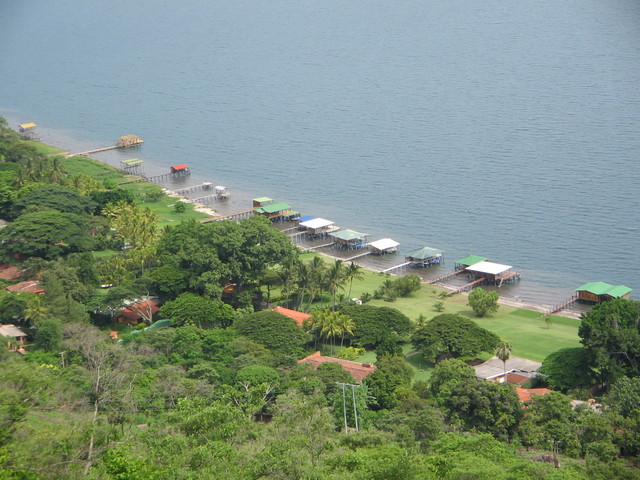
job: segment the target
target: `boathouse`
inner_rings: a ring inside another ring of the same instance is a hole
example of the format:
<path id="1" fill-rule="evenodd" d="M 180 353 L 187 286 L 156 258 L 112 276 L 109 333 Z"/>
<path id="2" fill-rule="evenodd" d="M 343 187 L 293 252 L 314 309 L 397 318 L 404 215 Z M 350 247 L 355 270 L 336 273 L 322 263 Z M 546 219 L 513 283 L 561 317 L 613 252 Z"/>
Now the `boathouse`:
<path id="1" fill-rule="evenodd" d="M 444 256 L 443 258 L 444 251 L 429 247 L 424 247 L 410 252 L 405 255 L 405 260 L 411 264 L 409 266 L 413 268 L 426 267 L 444 262 Z"/>
<path id="2" fill-rule="evenodd" d="M 260 207 L 266 206 L 264 205 L 270 204 L 274 202 L 274 200 L 268 197 L 257 197 L 259 198 L 255 198 L 252 200 L 254 209 L 255 208 Z"/>
<path id="3" fill-rule="evenodd" d="M 575 289 L 579 300 L 597 303 L 616 298 L 620 298 L 629 299 L 631 296 L 632 289 L 623 285 L 613 285 L 603 282 L 589 282 Z"/>
<path id="4" fill-rule="evenodd" d="M 343 229 L 329 235 L 335 239 L 335 244 L 336 248 L 344 250 L 350 250 L 362 248 L 367 246 L 367 239 L 370 234 L 358 232 L 350 229 Z"/>
<path id="5" fill-rule="evenodd" d="M 295 216 L 299 215 L 299 212 L 294 211 L 290 205 L 284 202 L 275 202 L 271 203 L 268 203 L 253 209 L 256 214 L 265 216 L 273 221 L 280 221 L 285 219 L 289 219 Z"/>
<path id="6" fill-rule="evenodd" d="M 224 199 L 228 198 L 229 194 L 227 187 L 218 185 L 214 187 L 216 197 L 220 199 Z"/>
<path id="7" fill-rule="evenodd" d="M 309 236 L 314 237 L 320 236 L 324 236 L 336 231 L 340 228 L 334 225 L 336 224 L 332 221 L 321 218 L 314 218 L 314 219 L 302 222 L 300 222 L 299 226 L 304 228 Z"/>
<path id="8" fill-rule="evenodd" d="M 398 250 L 399 243 L 389 238 L 385 238 L 369 243 L 369 245 L 371 248 L 371 254 L 375 255 L 379 255 L 392 253 L 396 253 Z"/>
<path id="9" fill-rule="evenodd" d="M 179 165 L 174 165 L 170 167 L 172 175 L 173 174 L 181 175 L 185 174 L 189 174 L 190 172 L 188 165 L 184 164 L 177 164 Z"/>
<path id="10" fill-rule="evenodd" d="M 134 159 L 125 160 L 121 162 L 121 170 L 128 173 L 136 172 L 137 173 L 143 173 L 143 167 L 144 161 L 136 158 L 132 158 Z"/>
<path id="11" fill-rule="evenodd" d="M 495 263 L 487 261 L 483 261 L 464 268 L 472 277 L 478 279 L 483 278 L 487 284 L 496 284 L 499 286 L 507 282 L 513 281 L 519 278 L 519 274 L 513 270 L 512 266 Z"/>
<path id="12" fill-rule="evenodd" d="M 488 260 L 487 258 L 474 255 L 469 255 L 455 261 L 454 268 L 456 270 L 463 270 L 468 267 L 475 264 Z"/>

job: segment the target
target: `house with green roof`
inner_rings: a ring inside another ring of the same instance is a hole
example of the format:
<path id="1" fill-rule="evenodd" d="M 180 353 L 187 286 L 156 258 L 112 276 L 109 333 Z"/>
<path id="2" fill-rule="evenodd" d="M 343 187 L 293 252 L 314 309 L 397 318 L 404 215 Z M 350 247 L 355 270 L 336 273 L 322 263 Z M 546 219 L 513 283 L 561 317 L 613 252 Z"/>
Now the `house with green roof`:
<path id="1" fill-rule="evenodd" d="M 616 298 L 622 298 L 629 299 L 631 296 L 632 289 L 623 285 L 613 285 L 603 282 L 589 282 L 575 289 L 579 300 L 587 301 L 597 303 Z"/>
<path id="2" fill-rule="evenodd" d="M 284 202 L 273 202 L 264 204 L 262 206 L 254 208 L 255 215 L 256 214 L 265 216 L 273 221 L 277 221 L 281 220 L 294 218 L 299 215 L 299 212 L 293 210 L 291 206 Z"/>
<path id="3" fill-rule="evenodd" d="M 455 261 L 455 270 L 462 270 L 470 266 L 481 262 L 488 261 L 487 258 L 474 255 L 469 255 Z"/>
<path id="4" fill-rule="evenodd" d="M 405 255 L 406 262 L 410 262 L 410 267 L 426 267 L 443 262 L 444 258 L 443 257 L 444 251 L 426 246 L 424 247 L 410 252 Z"/>

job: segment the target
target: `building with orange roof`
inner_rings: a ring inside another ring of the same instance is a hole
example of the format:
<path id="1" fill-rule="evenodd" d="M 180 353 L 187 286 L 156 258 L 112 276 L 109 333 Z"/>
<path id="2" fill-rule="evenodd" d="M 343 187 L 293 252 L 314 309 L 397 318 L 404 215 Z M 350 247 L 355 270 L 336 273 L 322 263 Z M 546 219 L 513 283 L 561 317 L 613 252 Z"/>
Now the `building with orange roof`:
<path id="1" fill-rule="evenodd" d="M 545 388 L 533 388 L 527 389 L 519 387 L 516 387 L 516 392 L 520 402 L 522 403 L 526 402 L 531 401 L 532 397 L 539 395 L 541 396 L 547 394 L 552 393 L 552 390 Z"/>
<path id="2" fill-rule="evenodd" d="M 340 359 L 334 357 L 322 356 L 320 351 L 316 351 L 316 352 L 302 359 L 298 360 L 298 363 L 304 363 L 311 364 L 315 370 L 320 365 L 327 362 L 332 363 L 336 363 L 340 364 L 342 368 L 350 374 L 356 381 L 361 382 L 363 379 L 376 370 L 376 366 L 368 363 L 362 363 Z"/>
<path id="3" fill-rule="evenodd" d="M 158 313 L 159 309 L 158 305 L 154 300 L 148 299 L 140 302 L 130 304 L 126 308 L 122 309 L 116 318 L 117 323 L 136 325 L 141 322 L 146 322 L 151 323 L 153 316 Z"/>
<path id="4" fill-rule="evenodd" d="M 312 317 L 310 314 L 293 310 L 278 306 L 272 309 L 272 311 L 277 312 L 290 318 L 294 320 L 298 325 L 302 328 L 304 320 L 308 319 Z"/>
<path id="5" fill-rule="evenodd" d="M 44 294 L 45 290 L 40 286 L 39 281 L 29 280 L 30 281 L 25 281 L 6 287 L 7 290 L 11 292 L 26 292 L 40 294 Z"/>

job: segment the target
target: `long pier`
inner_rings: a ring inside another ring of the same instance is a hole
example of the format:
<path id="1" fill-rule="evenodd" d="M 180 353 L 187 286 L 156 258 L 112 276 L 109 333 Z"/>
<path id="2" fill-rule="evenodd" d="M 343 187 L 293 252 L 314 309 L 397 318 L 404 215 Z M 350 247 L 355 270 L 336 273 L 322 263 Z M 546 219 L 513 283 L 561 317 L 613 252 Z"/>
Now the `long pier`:
<path id="1" fill-rule="evenodd" d="M 461 270 L 457 270 L 448 273 L 426 282 L 428 284 L 433 284 L 441 282 L 441 281 L 462 273 L 465 270 L 459 269 Z"/>
<path id="2" fill-rule="evenodd" d="M 302 249 L 303 252 L 308 252 L 321 248 L 330 246 L 334 244 L 334 242 L 330 242 L 330 243 L 323 244 L 314 246 L 308 247 Z"/>
<path id="3" fill-rule="evenodd" d="M 407 262 L 397 265 L 391 267 L 381 271 L 380 273 L 387 274 L 397 269 L 401 269 L 405 268 L 413 262 Z"/>
<path id="4" fill-rule="evenodd" d="M 233 212 L 228 214 L 216 216 L 209 217 L 205 219 L 201 220 L 201 223 L 207 223 L 216 221 L 227 220 L 239 220 L 244 218 L 248 218 L 252 216 L 254 209 L 250 208 L 241 211 Z"/>
<path id="5" fill-rule="evenodd" d="M 469 283 L 452 291 L 448 292 L 447 296 L 451 296 L 455 294 L 460 293 L 464 291 L 470 290 L 474 288 L 487 279 L 483 277 L 480 278 L 476 279 Z"/>
<path id="6" fill-rule="evenodd" d="M 179 172 L 171 172 L 163 174 L 147 177 L 143 177 L 144 180 L 151 183 L 159 183 L 170 178 L 176 178 L 191 174 L 189 172 L 181 171 Z"/>
<path id="7" fill-rule="evenodd" d="M 65 157 L 80 156 L 89 156 L 89 155 L 102 152 L 116 149 L 121 148 L 116 145 L 113 146 L 105 147 L 77 153 L 71 153 L 69 152 L 64 155 Z"/>
<path id="8" fill-rule="evenodd" d="M 366 252 L 357 254 L 357 255 L 344 259 L 345 262 L 350 261 L 366 256 L 370 254 L 370 250 Z"/>
<path id="9" fill-rule="evenodd" d="M 212 186 L 212 182 L 203 182 L 203 183 L 196 185 L 194 185 L 180 189 L 172 190 L 172 193 L 179 194 L 189 193 L 195 191 L 202 189 L 208 189 Z M 207 198 L 205 197 L 200 197 L 203 198 Z"/>
<path id="10" fill-rule="evenodd" d="M 548 316 L 553 314 L 557 312 L 578 301 L 579 299 L 578 295 L 576 294 L 569 299 L 547 310 L 544 314 L 544 316 Z"/>

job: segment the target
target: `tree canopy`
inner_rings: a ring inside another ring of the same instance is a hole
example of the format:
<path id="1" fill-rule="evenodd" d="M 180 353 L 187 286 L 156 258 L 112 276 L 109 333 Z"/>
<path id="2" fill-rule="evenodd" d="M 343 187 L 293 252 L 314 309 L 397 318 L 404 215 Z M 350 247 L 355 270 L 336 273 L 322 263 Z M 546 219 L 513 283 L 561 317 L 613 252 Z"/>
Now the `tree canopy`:
<path id="1" fill-rule="evenodd" d="M 598 380 L 604 383 L 608 383 L 621 376 L 640 376 L 640 302 L 623 299 L 613 299 L 595 305 L 591 311 L 582 315 L 578 333 L 584 346 L 592 357 L 590 362 L 593 373 Z"/>
<path id="2" fill-rule="evenodd" d="M 393 308 L 385 307 L 377 307 L 369 305 L 351 305 L 343 307 L 340 311 L 352 319 L 355 325 L 352 343 L 361 346 L 372 347 L 374 348 L 381 344 L 391 344 L 395 345 L 401 340 L 406 339 L 412 330 L 413 326 L 409 318 L 398 310 Z"/>
<path id="3" fill-rule="evenodd" d="M 474 322 L 458 314 L 443 314 L 437 316 L 416 330 L 412 337 L 412 342 L 415 348 L 421 352 L 426 360 L 435 361 L 438 356 L 447 354 L 457 357 L 473 358 L 483 351 L 492 352 L 500 340 L 497 335 L 479 326 Z"/>
<path id="4" fill-rule="evenodd" d="M 279 313 L 271 311 L 262 311 L 242 316 L 234 321 L 233 328 L 239 333 L 257 342 L 274 351 L 289 355 L 293 354 L 300 353 L 303 345 L 311 340 L 311 336 L 305 332 L 291 319 Z"/>

